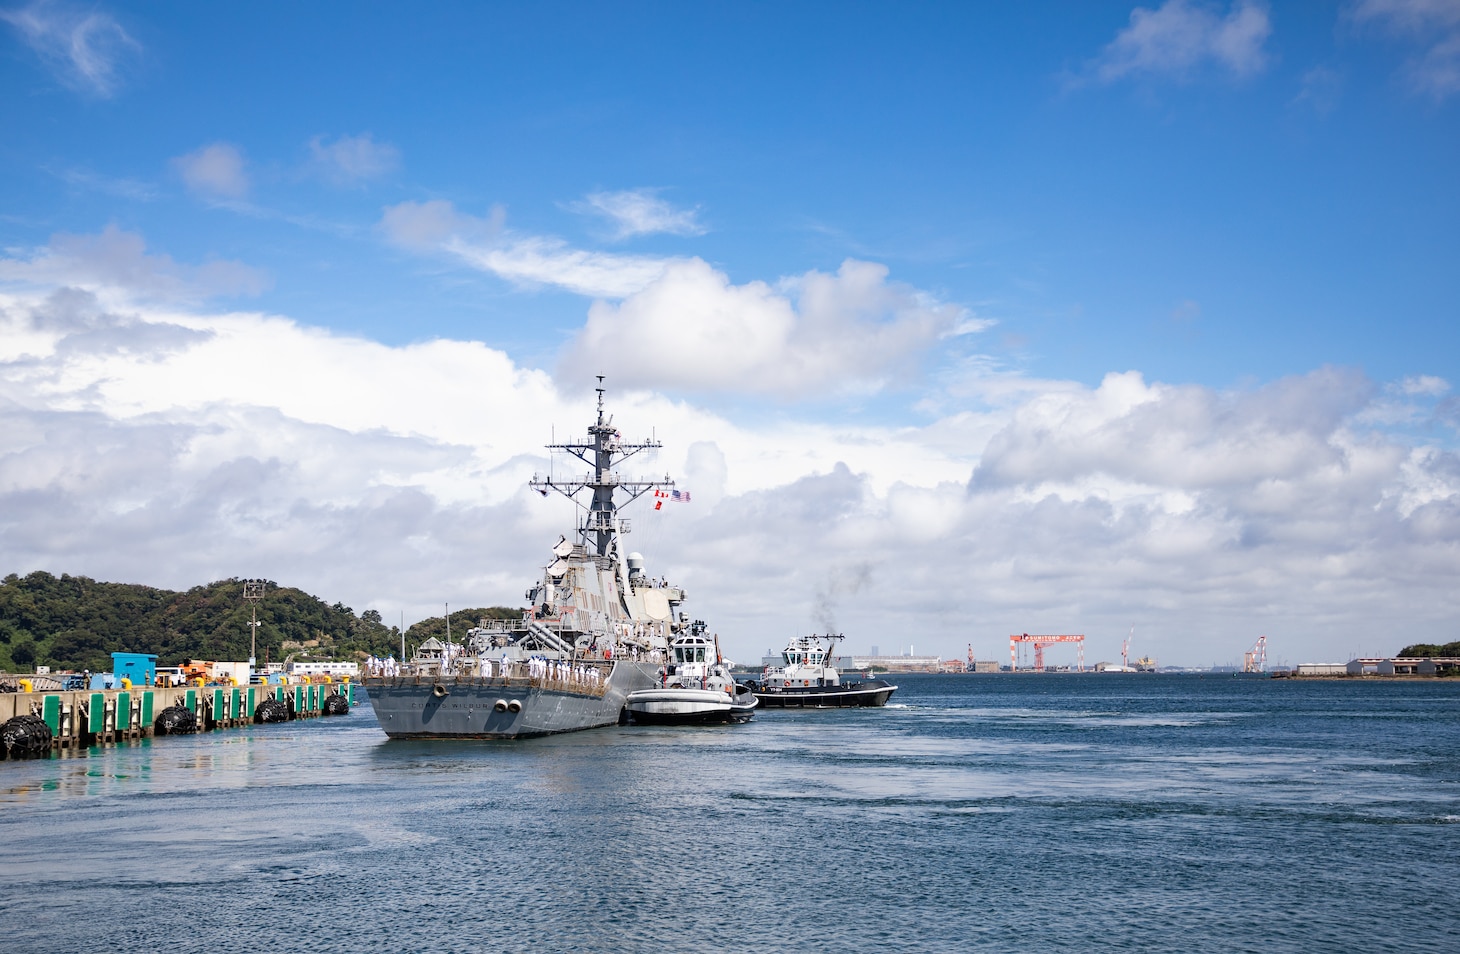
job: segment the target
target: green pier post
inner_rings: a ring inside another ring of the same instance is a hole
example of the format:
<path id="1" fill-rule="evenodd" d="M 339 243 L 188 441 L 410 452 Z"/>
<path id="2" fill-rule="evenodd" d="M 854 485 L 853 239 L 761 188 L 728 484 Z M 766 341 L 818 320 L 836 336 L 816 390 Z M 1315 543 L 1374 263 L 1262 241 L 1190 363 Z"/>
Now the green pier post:
<path id="1" fill-rule="evenodd" d="M 198 711 L 198 703 L 196 690 L 191 688 L 186 690 L 185 697 L 185 706 L 196 715 Z"/>
<path id="2" fill-rule="evenodd" d="M 116 707 L 115 730 L 120 731 L 128 731 L 131 727 L 131 696 L 129 692 L 123 691 L 118 694 L 116 701 Z"/>
<path id="3" fill-rule="evenodd" d="M 145 690 L 142 694 L 142 728 L 146 728 L 152 726 L 154 719 L 153 715 L 154 711 L 154 693 L 150 690 Z"/>
<path id="4" fill-rule="evenodd" d="M 47 695 L 43 698 L 42 711 L 42 717 L 51 730 L 53 737 L 59 737 L 60 731 L 60 718 L 61 706 L 60 697 L 55 695 Z"/>
<path id="5" fill-rule="evenodd" d="M 88 731 L 93 735 L 99 735 L 105 733 L 105 694 L 100 692 L 92 692 L 90 696 L 88 708 Z"/>

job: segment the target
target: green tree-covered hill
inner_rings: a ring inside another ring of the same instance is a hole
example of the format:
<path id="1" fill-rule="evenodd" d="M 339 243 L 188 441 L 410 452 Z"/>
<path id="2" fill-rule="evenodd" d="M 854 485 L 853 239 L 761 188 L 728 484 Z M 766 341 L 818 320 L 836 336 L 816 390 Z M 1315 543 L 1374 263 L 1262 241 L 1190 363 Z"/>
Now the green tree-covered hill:
<path id="1" fill-rule="evenodd" d="M 235 578 L 198 586 L 181 593 L 142 585 L 100 582 L 84 577 L 35 572 L 23 577 L 12 574 L 0 581 L 0 671 L 31 671 L 35 665 L 109 672 L 113 651 L 156 653 L 161 666 L 177 665 L 190 659 L 241 660 L 248 659 L 250 607 L 242 598 L 243 580 Z M 269 583 L 258 606 L 259 628 L 257 650 L 259 660 L 281 661 L 291 653 L 352 660 L 364 654 L 400 653 L 400 630 L 384 624 L 378 611 L 368 610 L 358 616 L 341 603 L 330 604 L 298 589 Z M 480 617 L 515 618 L 521 611 L 489 607 L 451 612 L 452 636 L 462 635 Z M 407 645 L 412 647 L 431 635 L 445 635 L 444 618 L 424 620 L 406 630 Z M 318 648 L 288 647 L 312 641 L 318 641 Z"/>
<path id="2" fill-rule="evenodd" d="M 1455 657 L 1460 656 L 1460 640 L 1444 644 L 1414 644 L 1404 647 L 1397 653 L 1398 657 L 1416 658 L 1421 657 Z"/>

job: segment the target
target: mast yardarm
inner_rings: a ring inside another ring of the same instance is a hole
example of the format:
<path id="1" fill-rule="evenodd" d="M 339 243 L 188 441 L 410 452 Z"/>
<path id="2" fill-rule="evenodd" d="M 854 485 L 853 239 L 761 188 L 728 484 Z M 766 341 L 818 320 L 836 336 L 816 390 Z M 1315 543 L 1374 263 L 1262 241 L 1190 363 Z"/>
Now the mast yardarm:
<path id="1" fill-rule="evenodd" d="M 598 375 L 597 421 L 588 428 L 589 436 L 585 441 L 545 445 L 550 450 L 567 452 L 592 467 L 592 472 L 579 478 L 563 479 L 534 476 L 529 485 L 545 495 L 551 489 L 571 499 L 584 489 L 592 490 L 592 500 L 580 531 L 585 548 L 590 545 L 598 556 L 609 556 L 617 533 L 629 531 L 617 517 L 617 509 L 653 489 L 674 487 L 674 482 L 667 476 L 662 480 L 623 480 L 614 468 L 616 464 L 644 450 L 659 449 L 662 445 L 655 440 L 626 444 L 613 425 L 611 415 L 604 415 L 604 376 Z M 616 501 L 615 493 L 623 494 L 622 502 Z"/>

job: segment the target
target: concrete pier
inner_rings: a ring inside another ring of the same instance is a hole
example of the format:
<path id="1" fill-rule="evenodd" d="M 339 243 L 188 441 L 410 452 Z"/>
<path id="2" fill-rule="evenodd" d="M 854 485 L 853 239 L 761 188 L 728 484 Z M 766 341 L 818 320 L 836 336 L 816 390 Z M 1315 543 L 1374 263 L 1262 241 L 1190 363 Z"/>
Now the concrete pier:
<path id="1" fill-rule="evenodd" d="M 197 715 L 200 732 L 251 725 L 258 707 L 268 698 L 288 703 L 295 719 L 322 716 L 326 698 L 337 692 L 355 705 L 355 686 L 349 682 L 287 685 L 141 687 L 126 689 L 0 693 L 0 724 L 17 715 L 33 715 L 42 718 L 51 729 L 53 750 L 111 744 L 154 736 L 156 718 L 169 706 L 182 705 Z"/>

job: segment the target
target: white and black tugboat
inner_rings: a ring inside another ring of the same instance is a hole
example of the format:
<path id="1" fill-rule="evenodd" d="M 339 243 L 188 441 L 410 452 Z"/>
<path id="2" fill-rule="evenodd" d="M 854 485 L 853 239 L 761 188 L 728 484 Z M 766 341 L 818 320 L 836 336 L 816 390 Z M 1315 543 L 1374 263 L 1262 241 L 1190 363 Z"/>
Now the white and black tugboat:
<path id="1" fill-rule="evenodd" d="M 598 415 L 584 440 L 548 445 L 550 450 L 571 454 L 592 468 L 588 474 L 571 479 L 533 477 L 530 485 L 544 495 L 553 490 L 571 499 L 586 490 L 592 493 L 575 541 L 559 538 L 539 582 L 526 593 L 529 604 L 519 620 L 484 620 L 459 643 L 448 640 L 402 665 L 368 670 L 362 681 L 382 729 L 392 738 L 514 739 L 614 725 L 627 721 L 626 699 L 634 690 L 654 688 L 671 637 L 690 628 L 682 607 L 685 590 L 646 576 L 640 554 L 625 552 L 622 537 L 630 531 L 629 521 L 619 516 L 619 507 L 650 491 L 674 486 L 672 480 L 625 480 L 616 470 L 618 463 L 642 451 L 661 447 L 656 441 L 627 444 L 604 411 L 602 386 L 598 388 Z"/>
<path id="2" fill-rule="evenodd" d="M 717 641 L 705 636 L 705 623 L 695 619 L 688 633 L 672 640 L 665 665 L 658 671 L 659 681 L 656 687 L 636 690 L 627 696 L 627 706 L 631 720 L 639 724 L 694 724 L 750 721 L 758 702 L 756 696 L 746 687 L 737 685 L 719 650 Z"/>
<path id="3" fill-rule="evenodd" d="M 763 708 L 883 707 L 897 687 L 881 679 L 868 678 L 843 681 L 837 669 L 832 664 L 832 648 L 841 635 L 827 636 L 825 647 L 819 636 L 793 637 L 782 653 L 783 665 L 766 669 L 759 679 L 751 682 L 750 686 Z"/>

